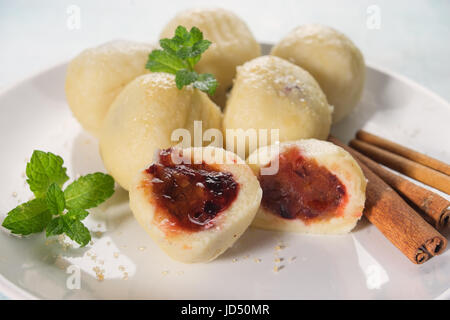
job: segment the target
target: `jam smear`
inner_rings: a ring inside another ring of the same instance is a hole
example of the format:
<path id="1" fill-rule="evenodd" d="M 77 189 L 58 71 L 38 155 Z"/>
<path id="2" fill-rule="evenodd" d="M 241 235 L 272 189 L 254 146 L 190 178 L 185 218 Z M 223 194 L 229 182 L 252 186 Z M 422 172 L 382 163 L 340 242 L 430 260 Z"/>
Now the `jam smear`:
<path id="1" fill-rule="evenodd" d="M 184 163 L 178 164 L 174 164 L 171 157 L 172 148 L 160 151 L 160 157 L 159 162 L 150 166 L 146 171 L 150 176 L 152 188 L 152 192 L 156 200 L 156 205 L 159 207 L 157 211 L 159 216 L 158 220 L 168 219 L 172 228 L 179 228 L 186 231 L 198 231 L 208 229 L 214 226 L 214 219 L 222 212 L 227 209 L 236 198 L 239 190 L 239 185 L 234 179 L 231 173 L 218 171 L 212 166 L 205 163 L 197 164 L 190 164 Z"/>
<path id="2" fill-rule="evenodd" d="M 300 151 L 297 147 L 292 147 L 279 155 L 279 169 L 276 175 L 259 175 L 259 180 L 263 191 L 262 206 L 280 217 L 287 219 L 300 219 L 307 224 L 319 220 L 326 220 L 339 215 L 339 211 L 340 205 L 345 203 L 347 199 L 347 193 L 345 187 L 338 178 L 325 167 L 320 165 L 313 159 L 307 159 L 303 157 Z"/>

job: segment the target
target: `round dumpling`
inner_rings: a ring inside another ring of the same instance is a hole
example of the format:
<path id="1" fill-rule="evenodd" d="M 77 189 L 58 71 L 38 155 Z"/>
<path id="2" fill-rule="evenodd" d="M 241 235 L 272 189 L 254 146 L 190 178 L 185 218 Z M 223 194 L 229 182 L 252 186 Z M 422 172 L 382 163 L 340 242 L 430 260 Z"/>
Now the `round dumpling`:
<path id="1" fill-rule="evenodd" d="M 313 24 L 300 26 L 292 31 L 277 44 L 272 50 L 271 54 L 288 60 L 310 72 L 317 81 L 326 95 L 329 103 L 334 106 L 333 123 L 338 122 L 353 110 L 360 99 L 363 90 L 365 79 L 365 64 L 363 55 L 350 39 L 343 34 L 329 27 L 320 25 Z"/>
<path id="2" fill-rule="evenodd" d="M 172 133 L 177 129 L 187 129 L 191 138 L 194 137 L 194 120 L 202 121 L 202 129 L 216 128 L 220 131 L 222 119 L 220 108 L 212 102 L 206 94 L 189 86 L 181 90 L 177 89 L 173 75 L 162 73 L 151 73 L 140 76 L 127 85 L 113 102 L 105 118 L 100 134 L 100 152 L 104 163 L 107 170 L 122 187 L 128 190 L 134 177 L 153 157 L 154 152 L 160 148 L 166 148 L 176 145 L 179 141 L 172 141 Z"/>
<path id="3" fill-rule="evenodd" d="M 232 153 L 220 148 L 207 147 L 182 149 L 174 148 L 162 150 L 158 153 L 154 163 L 138 173 L 130 189 L 130 206 L 136 219 L 158 245 L 173 259 L 188 263 L 205 262 L 212 260 L 229 248 L 243 233 L 251 223 L 259 207 L 262 193 L 257 179 L 245 162 Z"/>
<path id="4" fill-rule="evenodd" d="M 286 141 L 309 138 L 326 139 L 330 131 L 332 107 L 328 104 L 325 96 L 318 84 L 308 72 L 297 66 L 283 59 L 272 56 L 262 56 L 248 62 L 238 68 L 236 79 L 225 109 L 224 120 L 224 128 L 226 132 L 227 148 L 232 151 L 237 151 L 231 142 L 237 136 L 237 142 L 233 144 L 237 146 L 246 140 L 247 130 L 257 130 L 259 135 L 259 129 L 279 129 L 279 141 Z M 246 143 L 246 149 L 247 155 L 256 149 L 256 144 Z M 268 139 L 266 144 L 260 136 L 258 145 L 261 146 L 277 142 Z"/>
<path id="5" fill-rule="evenodd" d="M 351 155 L 343 149 L 329 142 L 312 139 L 307 139 L 294 142 L 286 142 L 279 145 L 266 146 L 255 151 L 247 160 L 259 180 L 263 193 L 261 206 L 252 224 L 253 226 L 265 229 L 323 234 L 337 234 L 346 233 L 353 229 L 362 215 L 365 199 L 366 180 L 360 167 Z"/>
<path id="6" fill-rule="evenodd" d="M 94 48 L 85 50 L 70 62 L 67 71 L 65 87 L 66 95 L 68 103 L 74 115 L 84 128 L 96 136 L 98 135 L 102 122 L 111 104 L 116 97 L 126 85 L 137 77 L 148 72 L 145 68 L 149 53 L 157 46 L 148 44 L 126 41 L 113 41 Z"/>
<path id="7" fill-rule="evenodd" d="M 189 30 L 194 26 L 198 28 L 203 32 L 204 38 L 212 42 L 210 48 L 203 54 L 201 59 L 195 67 L 196 70 L 201 73 L 209 73 L 214 74 L 219 84 L 213 99 L 219 106 L 224 107 L 227 93 L 231 88 L 233 79 L 236 73 L 236 67 L 260 55 L 261 51 L 260 46 L 253 36 L 245 22 L 233 13 L 227 10 L 216 8 L 198 8 L 184 11 L 175 16 L 166 26 L 161 33 L 161 38 L 172 38 L 175 30 L 180 24 Z"/>

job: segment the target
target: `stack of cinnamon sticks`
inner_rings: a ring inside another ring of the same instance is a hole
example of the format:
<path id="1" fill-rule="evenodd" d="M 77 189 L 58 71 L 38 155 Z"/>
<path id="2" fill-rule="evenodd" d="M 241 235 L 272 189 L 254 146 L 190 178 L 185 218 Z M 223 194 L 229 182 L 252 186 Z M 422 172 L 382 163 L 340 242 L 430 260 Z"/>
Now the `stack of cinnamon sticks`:
<path id="1" fill-rule="evenodd" d="M 423 154 L 361 130 L 356 133 L 356 138 L 350 142 L 350 147 L 344 144 L 334 137 L 330 136 L 329 140 L 347 150 L 359 163 L 368 181 L 366 192 L 366 201 L 364 213 L 368 220 L 378 228 L 384 235 L 414 263 L 419 264 L 426 262 L 430 258 L 443 252 L 447 244 L 447 239 L 438 232 L 448 225 L 450 218 L 450 202 L 434 192 L 420 186 L 380 165 L 381 164 L 446 193 L 450 195 L 450 166 L 440 161 Z"/>

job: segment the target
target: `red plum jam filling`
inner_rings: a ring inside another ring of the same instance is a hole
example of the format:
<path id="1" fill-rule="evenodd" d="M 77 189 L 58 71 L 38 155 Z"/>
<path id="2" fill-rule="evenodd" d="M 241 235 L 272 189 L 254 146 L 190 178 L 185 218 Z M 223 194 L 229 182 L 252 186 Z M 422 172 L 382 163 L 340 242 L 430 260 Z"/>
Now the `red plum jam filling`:
<path id="1" fill-rule="evenodd" d="M 325 167 L 320 165 L 313 159 L 305 159 L 298 148 L 293 147 L 285 151 L 279 155 L 279 169 L 277 174 L 273 175 L 261 175 L 258 177 L 263 191 L 262 206 L 271 212 L 285 219 L 300 219 L 308 224 L 320 220 L 326 220 L 339 215 L 340 207 L 346 202 L 347 196 L 345 185 L 333 174 Z"/>
<path id="2" fill-rule="evenodd" d="M 152 192 L 156 201 L 157 208 L 160 216 L 169 220 L 172 226 L 187 231 L 200 231 L 213 227 L 215 218 L 228 208 L 236 198 L 239 190 L 239 185 L 234 179 L 231 173 L 218 171 L 212 166 L 205 163 L 197 164 L 174 164 L 171 157 L 171 148 L 160 152 L 160 161 L 150 166 L 146 171 L 151 177 Z"/>

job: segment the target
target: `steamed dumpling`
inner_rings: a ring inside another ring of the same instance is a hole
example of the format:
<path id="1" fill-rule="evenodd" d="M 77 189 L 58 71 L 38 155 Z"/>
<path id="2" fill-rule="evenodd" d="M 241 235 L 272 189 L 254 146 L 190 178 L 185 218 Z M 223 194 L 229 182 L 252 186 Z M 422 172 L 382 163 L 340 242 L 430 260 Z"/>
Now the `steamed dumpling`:
<path id="1" fill-rule="evenodd" d="M 182 149 L 172 148 L 160 151 L 156 156 L 155 161 L 139 172 L 130 189 L 130 206 L 134 215 L 139 223 L 159 246 L 173 259 L 188 263 L 211 261 L 234 244 L 251 223 L 259 207 L 262 193 L 257 179 L 245 162 L 232 153 L 220 148 L 207 147 Z M 180 162 L 174 163 L 171 156 L 175 153 Z"/>
<path id="2" fill-rule="evenodd" d="M 213 99 L 219 106 L 224 107 L 226 100 L 226 95 L 232 85 L 233 79 L 236 73 L 236 67 L 260 55 L 261 51 L 260 46 L 253 36 L 245 22 L 233 13 L 227 10 L 216 8 L 200 8 L 196 9 L 192 9 L 181 12 L 177 15 L 166 25 L 161 34 L 161 38 L 172 38 L 175 30 L 180 24 L 190 30 L 194 25 L 203 32 L 204 38 L 212 42 L 210 48 L 203 54 L 201 59 L 194 69 L 201 73 L 209 73 L 214 74 L 219 84 Z"/>
<path id="3" fill-rule="evenodd" d="M 329 27 L 320 25 L 313 24 L 300 26 L 292 31 L 273 48 L 271 54 L 288 60 L 308 71 L 317 81 L 326 95 L 329 103 L 334 106 L 333 123 L 338 122 L 353 110 L 360 99 L 363 90 L 365 78 L 365 64 L 363 55 L 350 39 L 343 34 Z"/>
<path id="4" fill-rule="evenodd" d="M 65 89 L 68 103 L 74 115 L 84 128 L 96 136 L 98 135 L 102 122 L 111 104 L 116 97 L 126 85 L 137 77 L 148 72 L 145 68 L 149 53 L 157 47 L 153 45 L 128 41 L 112 41 L 94 48 L 87 49 L 81 53 L 70 62 L 67 71 Z"/>
<path id="5" fill-rule="evenodd" d="M 193 138 L 194 120 L 202 121 L 203 131 L 212 128 L 221 129 L 222 115 L 219 107 L 212 102 L 206 94 L 189 86 L 181 90 L 177 89 L 173 75 L 162 73 L 150 73 L 137 78 L 127 85 L 112 104 L 105 118 L 100 134 L 100 152 L 104 163 L 107 170 L 122 187 L 128 190 L 134 177 L 153 157 L 155 151 L 160 148 L 165 148 L 176 145 L 179 141 L 171 141 L 171 135 L 175 129 L 184 128 L 188 130 Z"/>
<path id="6" fill-rule="evenodd" d="M 252 60 L 239 67 L 233 88 L 225 110 L 224 119 L 224 129 L 244 129 L 242 133 L 235 132 L 241 142 L 247 129 L 279 129 L 279 141 L 286 141 L 309 138 L 326 139 L 330 131 L 332 107 L 328 104 L 325 96 L 318 84 L 308 72 L 286 60 L 273 56 L 263 56 Z M 227 148 L 235 152 L 237 148 L 230 148 L 230 132 L 227 132 Z M 247 144 L 247 155 L 256 149 L 256 145 Z M 276 142 L 268 139 L 266 143 L 259 141 L 259 146 Z"/>
<path id="7" fill-rule="evenodd" d="M 265 229 L 306 233 L 327 234 L 339 234 L 346 233 L 353 229 L 362 215 L 365 199 L 366 180 L 360 167 L 351 155 L 343 149 L 327 141 L 321 141 L 313 139 L 307 139 L 298 141 L 263 147 L 254 152 L 247 160 L 259 180 L 263 193 L 261 206 L 252 224 L 253 226 Z"/>

